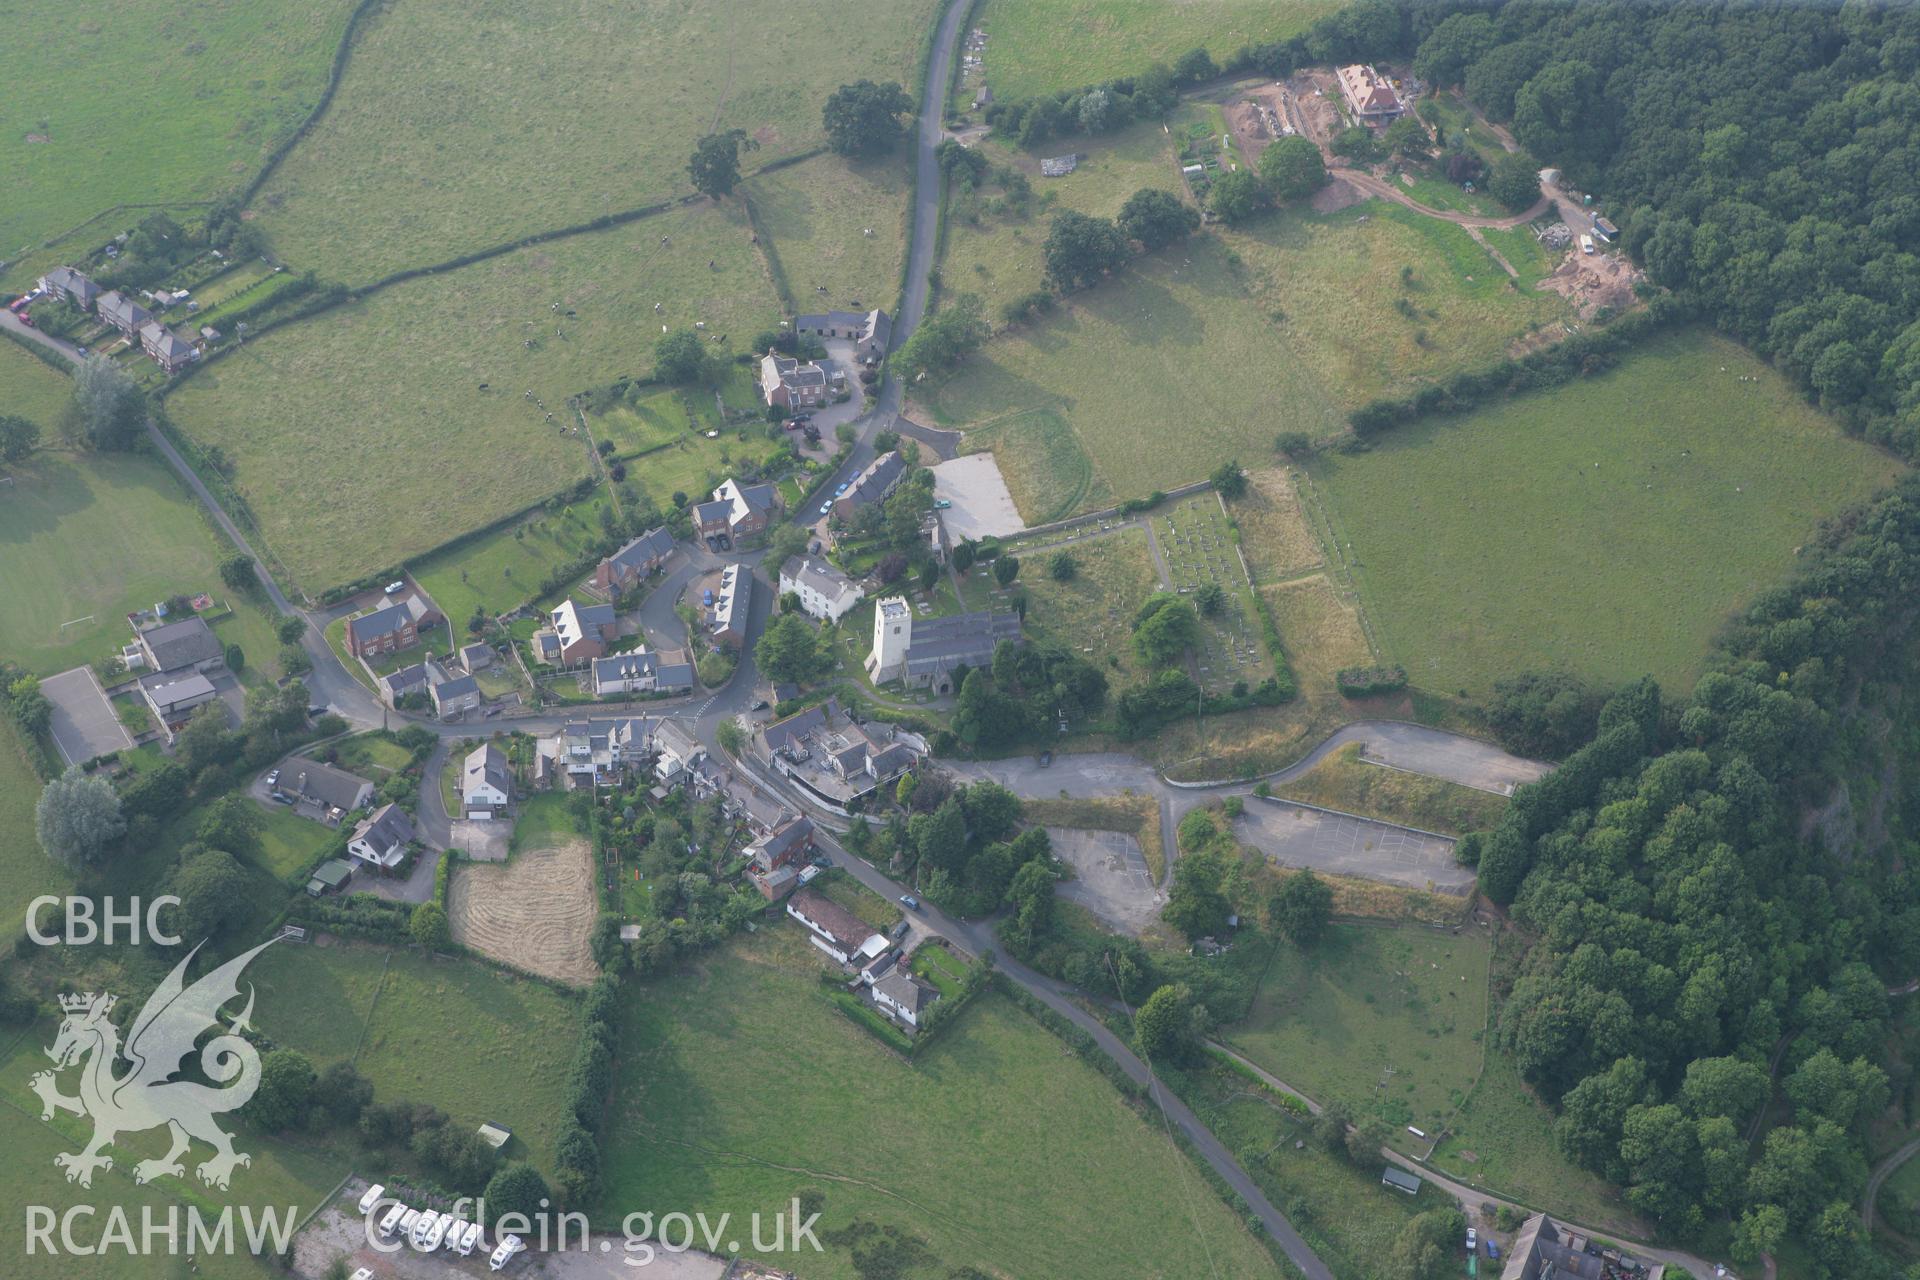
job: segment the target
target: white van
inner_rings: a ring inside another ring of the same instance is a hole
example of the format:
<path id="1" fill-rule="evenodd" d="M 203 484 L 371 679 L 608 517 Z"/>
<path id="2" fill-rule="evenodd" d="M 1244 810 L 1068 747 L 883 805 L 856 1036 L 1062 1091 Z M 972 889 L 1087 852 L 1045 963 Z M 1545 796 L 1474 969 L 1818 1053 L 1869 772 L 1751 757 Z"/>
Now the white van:
<path id="1" fill-rule="evenodd" d="M 490 1270 L 497 1272 L 505 1267 L 517 1253 L 525 1247 L 519 1235 L 509 1234 L 495 1249 L 489 1259 Z"/>
<path id="2" fill-rule="evenodd" d="M 379 1226 L 381 1236 L 392 1236 L 398 1231 L 401 1221 L 409 1211 L 406 1205 L 396 1202 L 388 1209 Z"/>
<path id="3" fill-rule="evenodd" d="M 1579 238 L 1580 247 L 1583 254 L 1591 255 L 1596 252 L 1595 242 L 1592 234 L 1582 234 Z"/>
<path id="4" fill-rule="evenodd" d="M 359 1213 L 363 1216 L 370 1212 L 380 1200 L 384 1194 L 385 1189 L 383 1184 L 375 1184 L 368 1189 L 358 1202 Z M 268 785 L 273 785 L 271 780 Z"/>

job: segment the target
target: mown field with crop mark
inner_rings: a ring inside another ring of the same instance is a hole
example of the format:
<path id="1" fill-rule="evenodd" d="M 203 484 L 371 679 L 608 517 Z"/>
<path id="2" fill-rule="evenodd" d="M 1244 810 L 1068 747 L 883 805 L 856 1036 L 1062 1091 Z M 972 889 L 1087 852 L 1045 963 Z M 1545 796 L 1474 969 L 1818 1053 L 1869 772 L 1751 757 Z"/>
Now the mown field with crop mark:
<path id="1" fill-rule="evenodd" d="M 819 995 L 818 960 L 795 927 L 784 924 L 728 943 L 679 976 L 652 980 L 628 992 L 605 1168 L 606 1206 L 688 1204 L 739 1215 L 781 1207 L 802 1187 L 825 1193 L 824 1230 L 843 1228 L 856 1219 L 897 1227 L 919 1238 L 944 1270 L 960 1266 L 1070 1278 L 1108 1276 L 1114 1256 L 1155 1274 L 1270 1275 L 1274 1264 L 1151 1123 L 1129 1110 L 1103 1079 L 1006 998 L 984 994 L 911 1065 L 891 1053 Z M 809 1275 L 849 1280 L 855 1273 L 843 1249 L 807 1259 Z M 808 1087 L 767 1087 L 797 1062 L 808 1063 Z M 980 1219 L 979 1206 L 994 1206 L 991 1225 Z"/>
<path id="2" fill-rule="evenodd" d="M 587 7 L 569 0 L 429 2 L 392 6 L 367 26 L 329 111 L 256 196 L 254 207 L 276 253 L 295 266 L 352 284 L 688 192 L 685 162 L 697 138 L 715 128 L 743 127 L 762 145 L 744 158 L 747 168 L 821 144 L 823 102 L 836 86 L 858 78 L 910 80 L 936 5 L 922 0 L 867 11 L 808 0 L 746 12 L 726 6 L 670 6 L 636 0 Z"/>
<path id="3" fill-rule="evenodd" d="M 803 311 L 830 308 L 895 310 L 906 243 L 910 177 L 904 147 L 894 155 L 854 162 L 829 152 L 753 178 L 744 184 L 785 274 L 796 303 Z"/>
<path id="4" fill-rule="evenodd" d="M 653 342 L 662 329 L 704 323 L 716 354 L 738 350 L 779 315 L 740 210 L 708 207 L 681 211 L 614 230 L 573 237 L 394 287 L 275 332 L 201 371 L 168 398 L 174 420 L 200 443 L 219 446 L 234 466 L 233 478 L 274 550 L 303 588 L 315 592 L 433 548 L 463 532 L 548 496 L 588 471 L 585 440 L 564 430 L 575 424 L 566 397 L 650 369 Z M 330 424 L 321 441 L 311 435 L 316 421 Z"/>
<path id="5" fill-rule="evenodd" d="M 1702 330 L 1654 339 L 1605 376 L 1392 432 L 1364 455 L 1322 456 L 1311 465 L 1343 542 L 1349 542 L 1367 611 L 1392 659 L 1404 663 L 1416 684 L 1483 695 L 1500 676 L 1539 663 L 1543 654 L 1592 678 L 1619 682 L 1650 673 L 1670 688 L 1683 688 L 1698 670 L 1714 629 L 1742 602 L 1784 578 L 1820 518 L 1868 495 L 1900 473 L 1899 462 L 1844 435 L 1749 352 Z M 1489 492 L 1487 476 L 1524 476 L 1527 483 Z"/>

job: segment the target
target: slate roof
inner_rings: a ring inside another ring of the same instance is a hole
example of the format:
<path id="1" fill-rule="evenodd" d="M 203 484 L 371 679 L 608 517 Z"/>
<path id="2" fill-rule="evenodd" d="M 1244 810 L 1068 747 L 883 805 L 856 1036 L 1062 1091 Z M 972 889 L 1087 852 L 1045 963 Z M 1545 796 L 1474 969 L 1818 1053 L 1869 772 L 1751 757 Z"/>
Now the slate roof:
<path id="1" fill-rule="evenodd" d="M 883 500 L 898 483 L 906 471 L 905 459 L 896 451 L 890 450 L 878 456 L 859 474 L 839 500 L 857 507 Z"/>
<path id="2" fill-rule="evenodd" d="M 101 318 L 116 327 L 130 332 L 138 329 L 151 318 L 151 313 L 120 291 L 116 290 L 100 296 L 96 306 L 96 312 Z"/>
<path id="3" fill-rule="evenodd" d="M 777 827 L 772 831 L 756 840 L 748 847 L 748 851 L 765 864 L 770 864 L 787 855 L 795 846 L 804 844 L 810 837 L 814 829 L 812 821 L 804 816 L 796 816 Z"/>
<path id="4" fill-rule="evenodd" d="M 432 691 L 436 706 L 470 694 L 477 694 L 479 690 L 478 682 L 472 675 L 462 675 L 433 684 Z"/>
<path id="5" fill-rule="evenodd" d="M 1020 618 L 1013 612 L 978 611 L 959 615 L 914 621 L 905 667 L 910 677 L 951 669 L 962 664 L 973 667 L 990 665 L 996 645 L 1002 640 L 1020 641 L 1022 635 Z"/>
<path id="6" fill-rule="evenodd" d="M 396 699 L 410 692 L 426 690 L 431 684 L 431 675 L 425 663 L 414 663 L 381 677 L 382 687 L 392 699 Z"/>
<path id="7" fill-rule="evenodd" d="M 413 837 L 413 826 L 409 817 L 397 804 L 388 803 L 360 822 L 350 838 L 355 841 L 366 841 L 375 851 L 383 854 L 395 847 L 409 842 Z"/>
<path id="8" fill-rule="evenodd" d="M 916 1016 L 938 999 L 938 992 L 903 967 L 895 966 L 892 971 L 874 983 L 875 991 L 885 995 L 897 1005 Z"/>
<path id="9" fill-rule="evenodd" d="M 810 557 L 795 556 L 789 558 L 779 570 L 782 581 L 805 585 L 831 599 L 839 600 L 848 590 L 857 590 L 851 579 L 844 573 L 827 561 Z"/>
<path id="10" fill-rule="evenodd" d="M 319 803 L 342 809 L 350 809 L 357 803 L 362 789 L 372 786 L 367 780 L 319 761 L 297 758 L 281 768 L 286 789 L 297 789 L 297 793 Z"/>
<path id="11" fill-rule="evenodd" d="M 674 547 L 674 539 L 670 531 L 663 526 L 648 531 L 630 541 L 606 559 L 609 564 L 619 567 L 636 567 L 658 561 L 666 556 Z"/>
<path id="12" fill-rule="evenodd" d="M 462 773 L 462 795 L 468 794 L 482 784 L 493 787 L 505 795 L 511 793 L 511 774 L 506 755 L 494 744 L 490 742 L 477 747 L 464 758 Z"/>
<path id="13" fill-rule="evenodd" d="M 693 517 L 696 524 L 701 526 L 717 523 L 728 523 L 731 515 L 731 504 L 723 501 L 709 501 L 694 505 Z"/>
<path id="14" fill-rule="evenodd" d="M 145 686 L 146 695 L 152 704 L 164 713 L 184 704 L 202 702 L 215 696 L 217 691 L 207 677 L 196 672 L 173 680 Z"/>
<path id="15" fill-rule="evenodd" d="M 801 889 L 789 900 L 788 909 L 802 913 L 842 951 L 850 955 L 856 954 L 869 939 L 879 933 L 855 914 L 812 889 Z"/>
<path id="16" fill-rule="evenodd" d="M 204 620 L 196 616 L 149 628 L 140 633 L 140 638 L 153 657 L 157 670 L 163 672 L 175 670 L 220 657 L 223 651 L 218 639 Z"/>
<path id="17" fill-rule="evenodd" d="M 349 636 L 358 642 L 367 642 L 398 631 L 410 621 L 418 622 L 415 615 L 400 603 L 389 603 L 372 612 L 348 620 L 347 629 Z"/>

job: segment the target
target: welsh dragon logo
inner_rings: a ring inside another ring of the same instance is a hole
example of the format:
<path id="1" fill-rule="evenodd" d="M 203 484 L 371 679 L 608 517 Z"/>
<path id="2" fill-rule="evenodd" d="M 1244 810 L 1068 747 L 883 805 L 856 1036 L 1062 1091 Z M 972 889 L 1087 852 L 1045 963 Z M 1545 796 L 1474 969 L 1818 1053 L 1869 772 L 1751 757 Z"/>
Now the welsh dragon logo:
<path id="1" fill-rule="evenodd" d="M 250 1156 L 234 1151 L 231 1136 L 215 1122 L 216 1115 L 242 1107 L 258 1088 L 262 1065 L 257 1051 L 240 1033 L 250 1028 L 254 994 L 249 984 L 246 1007 L 223 1028 L 220 1009 L 239 996 L 238 979 L 245 966 L 271 942 L 255 947 L 188 985 L 184 977 L 199 947 L 195 947 L 155 990 L 131 1025 L 124 1048 L 108 1015 L 117 998 L 106 992 L 62 995 L 64 1017 L 54 1044 L 46 1051 L 57 1066 L 34 1076 L 29 1083 L 43 1102 L 42 1120 L 50 1120 L 57 1109 L 92 1118 L 96 1129 L 83 1150 L 53 1157 L 69 1181 L 88 1188 L 96 1170 L 111 1170 L 112 1157 L 103 1153 L 119 1135 L 167 1126 L 172 1146 L 163 1157 L 140 1161 L 133 1170 L 140 1184 L 162 1176 L 185 1176 L 181 1160 L 195 1138 L 213 1147 L 215 1154 L 195 1170 L 202 1182 L 224 1191 L 236 1166 L 251 1165 Z M 201 1079 L 175 1079 L 203 1033 L 218 1030 L 197 1052 Z M 76 1098 L 59 1093 L 55 1073 L 82 1063 Z"/>

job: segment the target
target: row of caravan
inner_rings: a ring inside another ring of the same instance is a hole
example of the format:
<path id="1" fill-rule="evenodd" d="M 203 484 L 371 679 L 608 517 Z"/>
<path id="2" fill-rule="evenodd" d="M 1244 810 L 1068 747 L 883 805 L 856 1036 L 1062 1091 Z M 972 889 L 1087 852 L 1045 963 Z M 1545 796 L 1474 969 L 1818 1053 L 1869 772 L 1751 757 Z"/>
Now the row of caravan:
<path id="1" fill-rule="evenodd" d="M 398 1201 L 387 1201 L 387 1208 L 376 1225 L 381 1238 L 400 1241 L 421 1252 L 432 1252 L 443 1247 L 462 1256 L 470 1256 L 483 1240 L 483 1228 L 449 1213 L 414 1209 Z M 508 1234 L 498 1244 L 489 1257 L 490 1270 L 499 1271 L 526 1246 L 518 1235 Z M 386 1199 L 384 1185 L 374 1185 L 362 1196 L 359 1208 L 363 1216 L 373 1212 Z"/>

